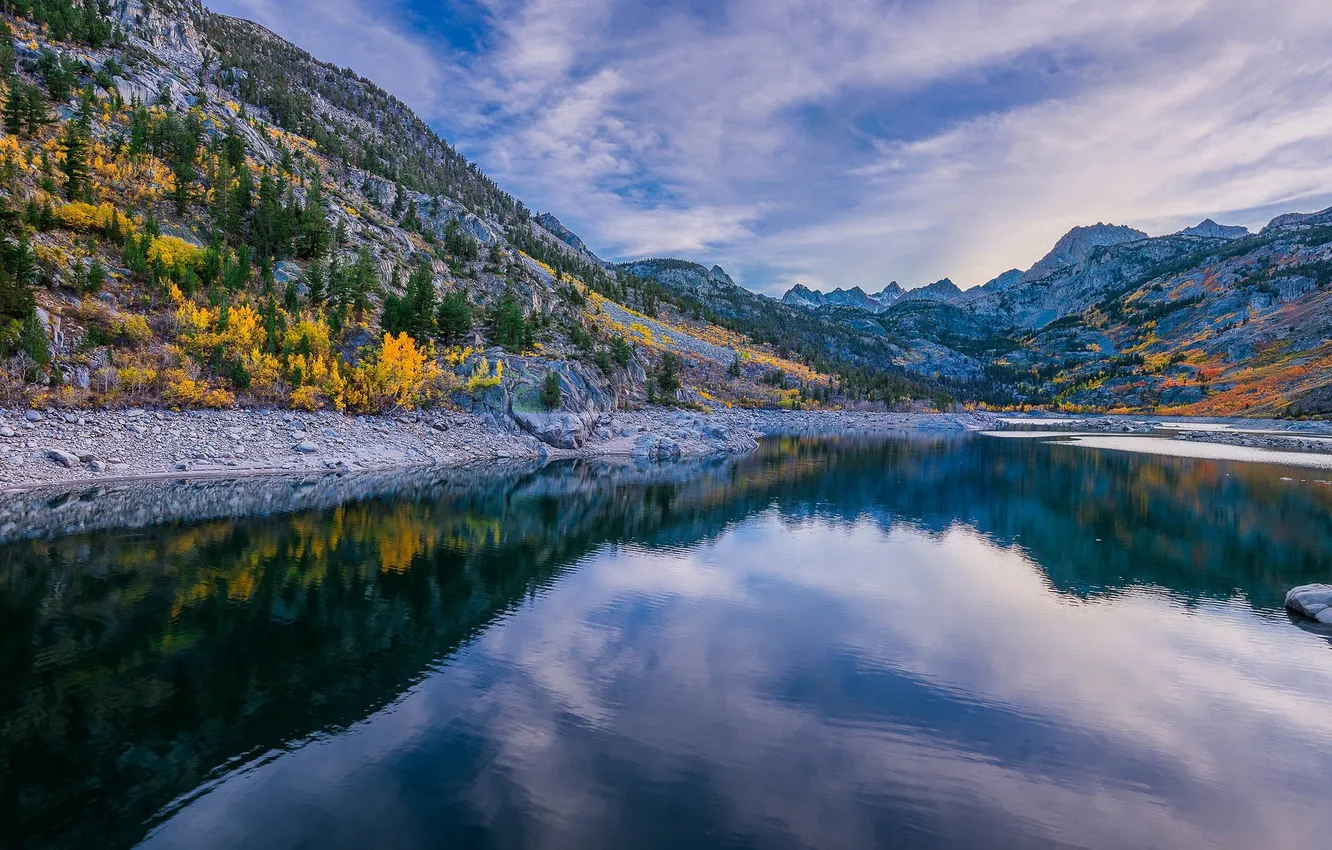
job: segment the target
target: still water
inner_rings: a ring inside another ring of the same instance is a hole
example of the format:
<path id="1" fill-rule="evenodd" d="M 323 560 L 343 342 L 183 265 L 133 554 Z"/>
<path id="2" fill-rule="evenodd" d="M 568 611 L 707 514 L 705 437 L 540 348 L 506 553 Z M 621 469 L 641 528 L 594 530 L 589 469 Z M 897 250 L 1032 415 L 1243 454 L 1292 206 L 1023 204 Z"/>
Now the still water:
<path id="1" fill-rule="evenodd" d="M 772 441 L 743 461 L 642 469 L 598 462 L 349 481 L 352 501 L 287 513 L 300 499 L 290 483 L 213 484 L 203 497 L 179 483 L 156 497 L 205 517 L 260 504 L 267 515 L 145 524 L 106 490 L 52 500 L 73 524 L 108 528 L 0 546 L 0 844 L 17 847 L 282 848 L 593 847 L 1212 848 L 1304 850 L 1332 833 L 1332 647 L 1327 636 L 1293 622 L 1279 607 L 1289 586 L 1332 578 L 1332 487 L 1314 470 L 979 437 L 872 441 Z"/>

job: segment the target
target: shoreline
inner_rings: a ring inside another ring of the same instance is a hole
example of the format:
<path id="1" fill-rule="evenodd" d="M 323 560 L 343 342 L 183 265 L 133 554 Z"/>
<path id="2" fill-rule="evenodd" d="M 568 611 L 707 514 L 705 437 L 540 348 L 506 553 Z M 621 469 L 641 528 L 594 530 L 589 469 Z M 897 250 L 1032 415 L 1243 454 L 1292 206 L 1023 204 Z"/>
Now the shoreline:
<path id="1" fill-rule="evenodd" d="M 607 457 L 656 462 L 712 455 L 740 455 L 753 450 L 761 437 L 779 435 L 829 436 L 918 433 L 933 434 L 1021 430 L 1028 426 L 1110 434 L 1154 434 L 1184 441 L 1325 452 L 1332 448 L 1332 424 L 1273 420 L 1205 419 L 1135 416 L 1054 417 L 1005 415 L 985 412 L 919 413 L 726 409 L 705 413 L 663 407 L 601 414 L 579 449 L 556 449 L 522 430 L 513 419 L 489 414 L 434 409 L 393 415 L 364 416 L 272 409 L 167 411 L 158 409 L 43 411 L 0 409 L 0 494 L 68 485 L 341 473 L 383 473 L 433 467 L 461 468 L 480 463 Z"/>
<path id="2" fill-rule="evenodd" d="M 834 411 L 727 410 L 705 413 L 661 408 L 601 414 L 586 441 L 577 449 L 553 448 L 520 429 L 512 419 L 481 413 L 435 410 L 376 416 L 348 416 L 336 413 L 254 409 L 170 411 L 138 408 L 127 410 L 39 411 L 0 410 L 0 494 L 53 486 L 172 479 L 390 471 L 433 466 L 462 467 L 481 462 L 620 457 L 652 462 L 718 454 L 735 455 L 754 450 L 758 436 L 777 433 L 827 434 L 977 431 L 1000 425 L 998 418 L 985 414 L 925 414 Z"/>

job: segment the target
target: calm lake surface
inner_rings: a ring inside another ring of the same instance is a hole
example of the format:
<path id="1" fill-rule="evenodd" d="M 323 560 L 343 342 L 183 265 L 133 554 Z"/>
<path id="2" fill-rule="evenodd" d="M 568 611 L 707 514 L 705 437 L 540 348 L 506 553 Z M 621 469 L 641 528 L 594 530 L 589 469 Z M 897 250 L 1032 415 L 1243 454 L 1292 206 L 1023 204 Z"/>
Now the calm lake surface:
<path id="1" fill-rule="evenodd" d="M 1280 610 L 1289 586 L 1332 579 L 1332 488 L 1317 469 L 1140 454 L 977 436 L 886 440 L 775 440 L 744 460 L 651 469 L 583 462 L 488 474 L 432 472 L 333 508 L 54 537 L 0 546 L 0 845 L 17 847 L 282 848 L 590 847 L 1215 848 L 1297 850 L 1323 845 L 1332 824 L 1332 642 Z"/>

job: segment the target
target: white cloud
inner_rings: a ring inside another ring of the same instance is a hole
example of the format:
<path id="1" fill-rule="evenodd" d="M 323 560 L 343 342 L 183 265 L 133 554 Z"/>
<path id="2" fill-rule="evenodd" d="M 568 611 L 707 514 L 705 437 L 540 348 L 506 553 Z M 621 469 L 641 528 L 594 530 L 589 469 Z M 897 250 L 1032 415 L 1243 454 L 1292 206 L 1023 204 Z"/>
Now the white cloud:
<path id="1" fill-rule="evenodd" d="M 310 52 L 315 58 L 352 69 L 415 108 L 425 119 L 435 118 L 445 84 L 444 67 L 427 42 L 394 17 L 389 3 L 366 3 L 361 0 L 207 0 L 206 5 L 214 11 L 255 21 Z"/>
<path id="2" fill-rule="evenodd" d="M 1209 216 L 1255 226 L 1274 211 L 1332 202 L 1332 169 L 1323 155 L 1332 141 L 1332 72 L 1325 57 L 1332 24 L 1321 1 L 1293 0 L 1277 12 L 1245 0 L 1126 0 L 1112 4 L 1059 0 L 935 0 L 931 2 L 752 0 L 646 8 L 620 0 L 483 0 L 486 53 L 459 58 L 434 50 L 386 11 L 359 0 L 314 5 L 312 1 L 224 0 L 322 55 L 354 66 L 418 108 L 530 207 L 554 211 L 595 249 L 615 259 L 669 253 L 726 265 L 754 288 L 774 290 L 796 279 L 824 286 L 920 285 L 946 275 L 965 287 L 1012 267 L 1031 265 L 1068 227 L 1107 220 L 1165 233 Z"/>

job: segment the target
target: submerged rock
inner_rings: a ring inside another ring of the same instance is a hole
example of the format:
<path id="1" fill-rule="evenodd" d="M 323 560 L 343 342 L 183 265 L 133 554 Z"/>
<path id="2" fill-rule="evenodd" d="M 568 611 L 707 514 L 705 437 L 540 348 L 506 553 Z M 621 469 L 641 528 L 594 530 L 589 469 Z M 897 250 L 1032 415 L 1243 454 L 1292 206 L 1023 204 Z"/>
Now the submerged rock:
<path id="1" fill-rule="evenodd" d="M 1314 619 L 1321 623 L 1332 625 L 1332 585 L 1322 584 L 1311 584 L 1294 588 L 1288 592 L 1285 601 L 1286 608 L 1304 616 Z"/>

